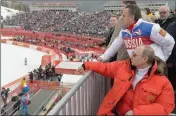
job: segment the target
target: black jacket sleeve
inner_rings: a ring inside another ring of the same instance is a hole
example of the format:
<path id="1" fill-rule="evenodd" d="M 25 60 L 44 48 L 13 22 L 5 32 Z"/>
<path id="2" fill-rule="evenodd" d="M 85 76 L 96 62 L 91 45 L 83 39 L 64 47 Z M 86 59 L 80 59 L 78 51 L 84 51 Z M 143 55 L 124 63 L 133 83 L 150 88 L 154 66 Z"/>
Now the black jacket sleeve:
<path id="1" fill-rule="evenodd" d="M 166 31 L 174 38 L 174 39 L 176 43 L 176 20 L 173 24 L 168 27 Z M 168 63 L 172 63 L 176 64 L 176 59 L 175 61 L 176 57 L 176 46 L 175 44 L 172 52 L 172 53 L 167 62 Z"/>

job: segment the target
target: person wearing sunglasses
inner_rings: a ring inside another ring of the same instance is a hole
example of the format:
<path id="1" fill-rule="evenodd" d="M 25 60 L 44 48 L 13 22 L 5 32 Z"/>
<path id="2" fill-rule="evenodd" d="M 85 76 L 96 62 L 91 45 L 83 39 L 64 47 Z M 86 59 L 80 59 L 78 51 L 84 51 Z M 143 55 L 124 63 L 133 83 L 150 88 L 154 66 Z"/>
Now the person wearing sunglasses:
<path id="1" fill-rule="evenodd" d="M 154 51 L 151 47 L 147 45 L 148 46 L 140 46 L 135 49 L 131 54 L 130 59 L 112 62 L 107 63 L 97 62 L 84 62 L 82 66 L 77 69 L 76 73 L 78 74 L 82 73 L 86 70 L 91 70 L 104 76 L 109 78 L 114 79 L 114 83 L 112 87 L 105 97 L 98 111 L 97 115 L 169 115 L 173 111 L 175 103 L 174 102 L 174 93 L 173 88 L 170 82 L 165 75 L 166 69 L 166 65 L 163 61 L 156 57 Z"/>

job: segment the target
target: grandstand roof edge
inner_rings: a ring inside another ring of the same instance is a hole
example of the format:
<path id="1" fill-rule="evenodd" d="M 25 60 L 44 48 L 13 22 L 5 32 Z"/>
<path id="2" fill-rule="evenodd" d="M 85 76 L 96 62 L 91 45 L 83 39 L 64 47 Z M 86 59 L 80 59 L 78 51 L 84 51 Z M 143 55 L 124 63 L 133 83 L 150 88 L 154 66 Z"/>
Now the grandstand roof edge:
<path id="1" fill-rule="evenodd" d="M 66 3 L 58 2 L 60 3 L 56 2 L 58 3 L 31 3 L 31 5 L 79 5 L 76 3 Z"/>

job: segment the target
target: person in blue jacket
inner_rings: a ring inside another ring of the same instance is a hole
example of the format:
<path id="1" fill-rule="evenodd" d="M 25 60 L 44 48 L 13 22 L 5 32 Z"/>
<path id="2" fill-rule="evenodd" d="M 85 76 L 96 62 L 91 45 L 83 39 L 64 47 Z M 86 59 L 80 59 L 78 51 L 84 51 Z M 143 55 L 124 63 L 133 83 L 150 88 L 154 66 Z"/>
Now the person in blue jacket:
<path id="1" fill-rule="evenodd" d="M 28 105 L 30 104 L 29 95 L 30 88 L 26 85 L 25 85 L 23 89 L 23 95 L 21 99 L 21 103 L 22 103 L 20 115 L 27 115 L 25 116 L 29 115 L 28 112 Z"/>

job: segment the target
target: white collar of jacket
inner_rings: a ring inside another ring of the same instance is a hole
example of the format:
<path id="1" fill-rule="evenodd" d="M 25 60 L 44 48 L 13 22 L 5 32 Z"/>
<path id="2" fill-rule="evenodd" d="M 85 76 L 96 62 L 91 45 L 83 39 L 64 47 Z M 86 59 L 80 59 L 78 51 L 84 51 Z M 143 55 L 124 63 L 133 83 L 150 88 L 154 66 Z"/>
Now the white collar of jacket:
<path id="1" fill-rule="evenodd" d="M 135 23 L 137 24 L 134 24 L 134 26 L 132 30 L 139 26 L 142 22 L 147 22 L 145 21 L 141 18 Z M 131 32 L 125 27 L 124 26 L 123 31 L 129 32 L 127 33 Z"/>

